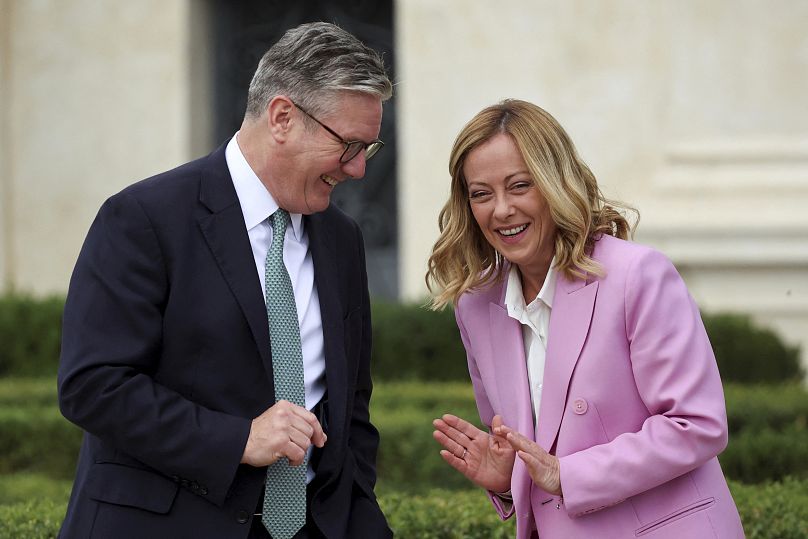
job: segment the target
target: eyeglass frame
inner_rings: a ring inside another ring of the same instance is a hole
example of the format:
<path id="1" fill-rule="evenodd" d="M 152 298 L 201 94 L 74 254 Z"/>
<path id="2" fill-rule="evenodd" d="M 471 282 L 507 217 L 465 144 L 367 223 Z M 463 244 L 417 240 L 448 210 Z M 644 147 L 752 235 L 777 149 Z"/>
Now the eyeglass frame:
<path id="1" fill-rule="evenodd" d="M 365 150 L 365 160 L 368 161 L 385 145 L 383 141 L 379 139 L 375 139 L 370 142 L 366 142 L 359 140 L 346 140 L 334 130 L 316 118 L 302 107 L 293 101 L 290 100 L 294 106 L 340 141 L 346 147 L 339 159 L 340 163 L 344 164 L 349 162 L 357 156 L 363 150 Z M 358 147 L 354 154 L 347 158 L 344 158 L 352 147 Z"/>

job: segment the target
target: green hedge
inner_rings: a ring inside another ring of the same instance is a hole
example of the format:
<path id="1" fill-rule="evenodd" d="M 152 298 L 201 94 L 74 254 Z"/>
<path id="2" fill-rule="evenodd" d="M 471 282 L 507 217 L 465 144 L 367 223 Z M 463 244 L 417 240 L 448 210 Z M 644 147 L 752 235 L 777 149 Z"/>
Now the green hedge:
<path id="1" fill-rule="evenodd" d="M 501 522 L 482 490 L 449 491 L 440 489 L 419 496 L 395 492 L 382 492 L 379 496 L 380 504 L 398 539 L 493 539 L 514 537 L 515 519 Z M 730 481 L 730 488 L 741 516 L 747 539 L 803 539 L 808 536 L 808 481 L 787 479 L 781 482 L 769 483 L 762 485 L 745 485 Z M 65 509 L 67 498 L 60 488 L 46 488 L 50 492 L 55 492 L 54 496 L 39 496 L 24 502 L 0 503 L 0 539 L 37 539 L 54 537 L 58 531 Z M 0 486 L 18 491 L 16 478 L 0 478 Z"/>
<path id="2" fill-rule="evenodd" d="M 448 309 L 438 312 L 428 310 L 418 305 L 376 302 L 372 309 L 373 335 L 373 374 L 376 380 L 390 380 L 467 381 L 468 377 L 466 358 L 453 312 Z"/>
<path id="3" fill-rule="evenodd" d="M 393 380 L 466 381 L 468 377 L 465 356 L 451 309 L 433 312 L 417 304 L 375 302 L 373 306 L 373 322 L 374 344 L 373 373 L 377 380 Z M 56 373 L 59 351 L 63 297 L 55 296 L 39 299 L 29 295 L 9 294 L 0 297 L 0 372 L 0 376 L 51 376 Z M 724 382 L 772 382 L 801 379 L 798 350 L 783 343 L 773 331 L 756 327 L 747 316 L 731 314 L 703 315 Z"/>
<path id="4" fill-rule="evenodd" d="M 370 416 L 381 433 L 381 445 L 378 460 L 380 482 L 393 488 L 413 492 L 435 487 L 462 489 L 469 487 L 468 481 L 444 463 L 438 453 L 439 447 L 432 437 L 432 420 L 449 411 L 479 425 L 479 419 L 469 383 L 376 383 Z M 729 446 L 720 458 L 725 475 L 749 483 L 781 478 L 787 475 L 808 478 L 808 428 L 806 424 L 808 393 L 798 385 L 777 386 L 769 388 L 729 385 L 726 391 L 731 432 Z M 6 380 L 0 384 L 0 474 L 25 470 L 67 479 L 72 478 L 81 437 L 81 431 L 62 418 L 56 406 L 52 380 Z"/>
<path id="5" fill-rule="evenodd" d="M 0 370 L 0 376 L 55 376 L 60 346 L 62 313 L 64 305 L 64 297 L 52 296 L 42 299 L 35 298 L 29 295 L 8 294 L 0 296 Z"/>
<path id="6" fill-rule="evenodd" d="M 55 407 L 32 407 L 23 409 L 7 408 L 0 408 L 0 475 L 20 471 L 27 471 L 46 474 L 54 478 L 71 479 L 74 475 L 82 433 L 80 429 L 67 421 Z"/>
<path id="7" fill-rule="evenodd" d="M 779 430 L 791 427 L 804 429 L 808 424 L 808 392 L 802 384 L 798 383 L 768 385 L 746 385 L 729 383 L 724 385 L 725 397 L 727 409 L 729 429 L 731 436 L 744 430 L 757 429 L 772 429 Z"/>
<path id="8" fill-rule="evenodd" d="M 801 384 L 780 384 L 772 386 L 758 385 L 744 385 L 728 383 L 724 387 L 727 406 L 729 429 L 732 435 L 746 429 L 781 429 L 789 427 L 806 427 L 808 423 L 808 393 Z M 402 410 L 409 409 L 422 410 L 425 414 L 437 417 L 447 412 L 476 420 L 478 416 L 470 383 L 466 381 L 462 382 L 428 383 L 416 381 L 404 382 L 376 382 L 372 407 L 379 410 Z M 0 408 L 13 407 L 45 406 L 57 407 L 56 380 L 36 378 L 0 378 Z"/>
<path id="9" fill-rule="evenodd" d="M 723 380 L 744 383 L 769 383 L 790 380 L 801 380 L 803 375 L 799 360 L 799 349 L 785 344 L 773 330 L 758 327 L 746 316 L 735 314 L 716 314 L 703 317 Z"/>
<path id="10" fill-rule="evenodd" d="M 41 474 L 15 473 L 8 475 L 0 475 L 0 506 L 20 503 L 35 500 L 52 500 L 66 504 L 72 487 L 72 480 L 57 479 Z"/>
<path id="11" fill-rule="evenodd" d="M 0 539 L 51 539 L 56 537 L 65 514 L 66 504 L 50 500 L 34 500 L 10 505 L 0 505 Z"/>
<path id="12" fill-rule="evenodd" d="M 0 378 L 0 409 L 11 407 L 37 407 L 42 406 L 57 407 L 57 386 L 55 378 L 15 378 Z"/>
<path id="13" fill-rule="evenodd" d="M 771 480 L 778 480 L 787 476 L 808 477 L 808 432 L 805 428 L 793 427 L 782 431 L 749 429 L 732 436 L 726 449 L 719 457 L 722 468 L 726 476 L 747 483 L 755 483 Z"/>
<path id="14" fill-rule="evenodd" d="M 780 482 L 768 483 L 760 485 L 748 485 L 730 481 L 729 486 L 742 520 L 747 539 L 804 539 L 808 537 L 808 481 L 788 478 Z"/>

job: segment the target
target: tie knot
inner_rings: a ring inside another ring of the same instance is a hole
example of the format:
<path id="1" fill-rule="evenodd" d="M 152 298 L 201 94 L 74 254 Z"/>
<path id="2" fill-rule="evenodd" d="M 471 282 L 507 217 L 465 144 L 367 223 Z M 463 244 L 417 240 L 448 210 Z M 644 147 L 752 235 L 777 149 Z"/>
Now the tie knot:
<path id="1" fill-rule="evenodd" d="M 271 219 L 273 230 L 273 236 L 276 238 L 283 238 L 289 223 L 290 219 L 289 213 L 285 209 L 279 208 L 272 214 Z"/>

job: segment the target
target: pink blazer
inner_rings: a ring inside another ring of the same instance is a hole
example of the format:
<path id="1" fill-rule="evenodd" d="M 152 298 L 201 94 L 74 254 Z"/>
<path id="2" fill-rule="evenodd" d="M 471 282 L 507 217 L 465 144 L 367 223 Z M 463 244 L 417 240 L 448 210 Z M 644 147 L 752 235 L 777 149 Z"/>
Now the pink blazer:
<path id="1" fill-rule="evenodd" d="M 505 422 L 559 457 L 563 500 L 534 486 L 521 460 L 517 457 L 512 476 L 513 508 L 507 513 L 497 498 L 491 497 L 502 519 L 517 513 L 517 539 L 528 539 L 535 528 L 542 539 L 605 538 L 744 538 L 740 519 L 716 457 L 727 444 L 727 425 L 723 391 L 714 356 L 697 308 L 678 273 L 665 256 L 649 248 L 604 235 L 595 245 L 593 256 L 606 270 L 605 277 L 570 281 L 559 275 L 553 300 L 539 421 L 534 430 L 521 324 L 508 316 L 504 303 L 505 282 L 464 294 L 457 303 L 456 318 L 465 347 L 480 418 L 487 426 L 498 413 Z"/>

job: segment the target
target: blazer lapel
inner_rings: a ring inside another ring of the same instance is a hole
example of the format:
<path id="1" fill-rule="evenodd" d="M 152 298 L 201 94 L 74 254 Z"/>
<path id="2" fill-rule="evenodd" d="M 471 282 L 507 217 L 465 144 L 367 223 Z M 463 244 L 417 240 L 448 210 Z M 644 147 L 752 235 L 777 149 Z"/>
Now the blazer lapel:
<path id="1" fill-rule="evenodd" d="M 343 434 L 340 427 L 345 423 L 345 415 L 347 407 L 347 387 L 345 377 L 347 366 L 344 347 L 343 309 L 338 295 L 339 285 L 334 278 L 337 268 L 337 255 L 334 250 L 335 240 L 327 222 L 327 211 L 307 216 L 305 222 L 314 268 L 315 284 L 319 300 L 322 321 L 326 367 L 326 376 L 328 391 L 328 411 L 329 439 L 333 438 L 332 446 L 340 447 L 339 439 Z"/>
<path id="2" fill-rule="evenodd" d="M 570 380 L 590 328 L 595 300 L 598 288 L 598 280 L 589 284 L 579 279 L 571 281 L 559 276 L 553 301 L 551 316 L 542 395 L 538 425 L 538 443 L 549 452 L 556 439 L 565 408 Z"/>
<path id="3" fill-rule="evenodd" d="M 507 309 L 504 305 L 504 291 L 507 284 L 503 284 L 503 294 L 498 303 L 489 303 L 489 312 L 491 332 L 491 357 L 499 374 L 496 378 L 497 388 L 502 410 L 515 410 L 512 418 L 505 417 L 504 422 L 530 439 L 534 439 L 534 424 L 521 323 L 508 315 Z M 515 424 L 508 423 L 515 420 Z"/>
<path id="4" fill-rule="evenodd" d="M 259 280 L 256 278 L 255 265 L 240 205 L 226 164 L 223 146 L 209 156 L 210 166 L 204 170 L 201 180 L 199 201 L 211 212 L 197 219 L 200 229 L 222 273 L 244 314 L 256 343 L 270 382 L 270 387 L 274 387 L 273 370 L 271 356 L 267 315 Z"/>

